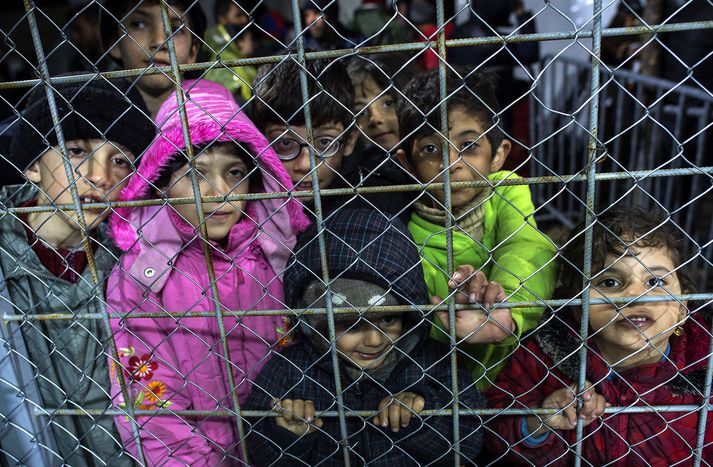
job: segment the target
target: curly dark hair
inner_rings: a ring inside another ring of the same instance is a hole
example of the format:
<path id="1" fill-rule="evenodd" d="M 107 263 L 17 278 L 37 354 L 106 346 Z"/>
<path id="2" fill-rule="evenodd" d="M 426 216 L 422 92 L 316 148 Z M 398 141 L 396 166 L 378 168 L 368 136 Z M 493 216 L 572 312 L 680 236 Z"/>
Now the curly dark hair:
<path id="1" fill-rule="evenodd" d="M 691 260 L 694 256 L 693 243 L 671 219 L 659 210 L 647 211 L 632 207 L 617 206 L 605 210 L 598 215 L 592 227 L 592 260 L 591 267 L 592 276 L 605 268 L 607 255 L 623 255 L 630 248 L 666 248 L 674 265 L 683 293 L 695 293 L 696 288 L 697 272 Z M 573 228 L 565 245 L 561 252 L 560 268 L 558 285 L 554 294 L 555 298 L 565 299 L 576 297 L 582 289 L 585 241 L 585 224 L 583 222 Z"/>
<path id="2" fill-rule="evenodd" d="M 291 54 L 279 63 L 265 65 L 260 68 L 255 81 L 254 98 L 250 105 L 250 117 L 260 130 L 264 131 L 267 125 L 271 123 L 297 125 L 304 125 L 303 101 L 299 86 L 301 66 Z M 308 90 L 313 127 L 332 122 L 341 122 L 346 130 L 353 122 L 354 93 L 352 83 L 343 61 L 339 60 L 318 59 L 305 61 L 308 80 Z"/>
<path id="3" fill-rule="evenodd" d="M 501 108 L 496 96 L 497 76 L 488 72 L 472 72 L 466 67 L 456 67 L 446 72 L 447 109 L 461 108 L 478 120 L 486 131 L 485 135 L 492 148 L 493 157 L 505 136 L 500 126 L 498 115 Z M 413 143 L 418 138 L 434 133 L 441 128 L 440 107 L 441 102 L 438 70 L 433 70 L 414 77 L 406 86 L 397 106 L 400 136 L 407 157 L 410 161 Z"/>

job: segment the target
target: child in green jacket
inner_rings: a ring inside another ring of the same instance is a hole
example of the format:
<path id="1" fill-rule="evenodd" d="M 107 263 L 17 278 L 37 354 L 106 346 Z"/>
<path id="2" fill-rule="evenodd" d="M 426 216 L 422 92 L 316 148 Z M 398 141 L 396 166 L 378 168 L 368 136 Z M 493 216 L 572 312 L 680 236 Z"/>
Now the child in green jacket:
<path id="1" fill-rule="evenodd" d="M 447 73 L 448 110 L 449 166 L 444 168 L 440 115 L 439 79 L 437 70 L 415 77 L 408 83 L 398 107 L 400 133 L 403 146 L 396 154 L 422 183 L 443 183 L 445 171 L 449 170 L 451 183 L 488 180 L 488 187 L 451 187 L 451 212 L 446 210 L 444 190 L 425 191 L 417 201 L 408 227 L 421 251 L 425 275 L 433 304 L 441 304 L 454 288 L 460 289 L 455 296 L 456 303 L 481 303 L 488 311 L 495 301 L 536 301 L 550 298 L 556 281 L 555 245 L 538 230 L 533 215 L 534 209 L 529 188 L 525 185 L 505 185 L 500 182 L 519 178 L 512 172 L 500 171 L 512 146 L 496 123 L 500 107 L 496 98 L 494 79 L 487 73 L 461 73 L 457 70 Z M 455 327 L 458 347 L 465 353 L 464 363 L 469 366 L 479 389 L 488 387 L 503 367 L 525 333 L 536 326 L 542 311 L 541 307 L 497 309 L 485 314 L 482 309 L 457 311 Z M 431 336 L 440 341 L 449 341 L 448 312 L 439 312 Z M 446 215 L 451 216 L 452 224 L 454 275 L 449 279 L 447 272 Z"/>

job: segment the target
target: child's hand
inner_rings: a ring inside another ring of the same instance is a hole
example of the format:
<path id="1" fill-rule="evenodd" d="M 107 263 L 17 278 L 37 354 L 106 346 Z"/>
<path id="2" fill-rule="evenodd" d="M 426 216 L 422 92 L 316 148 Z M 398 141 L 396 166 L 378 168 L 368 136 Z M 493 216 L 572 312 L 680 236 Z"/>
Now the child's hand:
<path id="1" fill-rule="evenodd" d="M 462 310 L 456 311 L 455 333 L 458 339 L 464 339 L 466 343 L 486 343 L 499 342 L 511 336 L 516 328 L 510 309 L 497 309 L 490 312 L 489 316 L 480 310 Z M 451 289 L 458 289 L 454 296 L 455 302 L 460 304 L 471 303 L 482 303 L 486 309 L 490 309 L 496 301 L 505 301 L 506 295 L 500 284 L 488 280 L 482 271 L 476 271 L 472 265 L 463 265 L 458 267 L 448 284 Z M 445 329 L 449 329 L 449 316 L 447 311 L 437 311 L 436 314 L 444 325 Z M 431 304 L 439 304 L 443 301 L 440 297 L 434 296 Z"/>
<path id="2" fill-rule="evenodd" d="M 553 392 L 542 403 L 543 408 L 565 409 L 561 412 L 550 416 L 542 415 L 542 423 L 537 416 L 527 417 L 527 423 L 528 431 L 537 437 L 549 428 L 553 430 L 571 430 L 576 428 L 577 420 L 577 409 L 574 397 L 578 387 L 574 384 L 567 388 L 563 388 Z M 603 414 L 606 407 L 610 407 L 603 396 L 595 392 L 594 388 L 590 382 L 585 381 L 585 390 L 581 398 L 583 403 L 579 413 L 585 427 Z"/>
<path id="3" fill-rule="evenodd" d="M 392 396 L 388 396 L 381 400 L 378 407 L 379 412 L 373 420 L 374 424 L 382 426 L 384 429 L 390 425 L 392 432 L 398 432 L 401 427 L 405 428 L 409 425 L 410 419 L 413 414 L 419 414 L 423 409 L 425 405 L 424 398 L 414 393 L 408 392 L 403 392 Z"/>
<path id="4" fill-rule="evenodd" d="M 275 400 L 273 410 L 281 415 L 276 418 L 277 425 L 286 429 L 298 436 L 312 433 L 323 426 L 323 421 L 318 418 L 314 420 L 315 410 L 313 401 L 285 399 L 283 400 Z"/>

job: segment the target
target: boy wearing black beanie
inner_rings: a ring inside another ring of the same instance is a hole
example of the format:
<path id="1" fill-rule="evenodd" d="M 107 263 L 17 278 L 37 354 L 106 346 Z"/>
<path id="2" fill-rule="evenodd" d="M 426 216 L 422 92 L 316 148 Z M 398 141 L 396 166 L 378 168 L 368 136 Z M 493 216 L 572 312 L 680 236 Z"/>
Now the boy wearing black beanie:
<path id="1" fill-rule="evenodd" d="M 86 231 L 82 230 L 80 219 L 75 211 L 57 206 L 73 203 L 71 189 L 76 189 L 82 205 L 116 200 L 140 156 L 153 138 L 154 128 L 140 94 L 125 80 L 97 80 L 88 82 L 52 84 L 66 150 L 65 160 L 51 117 L 45 88 L 41 85 L 31 92 L 11 145 L 13 160 L 32 184 L 7 186 L 0 190 L 0 205 L 7 209 L 16 207 L 39 208 L 25 213 L 2 213 L 0 224 L 0 286 L 8 292 L 14 314 L 100 313 L 103 299 L 103 281 L 115 263 L 116 255 L 102 222 L 111 211 L 106 207 L 88 207 L 82 210 Z M 65 465 L 132 465 L 122 450 L 112 417 L 68 416 L 53 415 L 53 409 L 105 409 L 110 406 L 107 361 L 105 343 L 109 340 L 97 319 L 45 320 L 28 319 L 19 325 L 20 332 L 13 337 L 23 339 L 40 400 L 17 399 L 21 403 L 46 409 L 52 423 L 43 425 L 37 441 L 47 440 Z M 82 244 L 88 235 L 100 283 L 95 284 Z M 66 176 L 65 161 L 69 163 L 71 177 Z"/>
<path id="2" fill-rule="evenodd" d="M 248 436 L 249 460 L 255 465 L 299 464 L 310 465 L 343 465 L 342 441 L 348 441 L 351 462 L 356 465 L 392 466 L 453 465 L 453 419 L 449 416 L 421 414 L 425 410 L 448 410 L 452 404 L 450 360 L 447 347 L 429 339 L 430 318 L 419 311 L 389 313 L 370 310 L 362 313 L 350 312 L 335 315 L 335 341 L 346 421 L 347 440 L 343 440 L 338 418 L 320 416 L 323 411 L 337 411 L 337 395 L 326 315 L 305 313 L 296 321 L 298 343 L 273 356 L 254 381 L 253 391 L 243 408 L 247 410 L 275 410 L 279 416 L 253 420 Z M 418 252 L 404 224 L 397 219 L 388 220 L 381 212 L 365 209 L 340 209 L 324 222 L 325 244 L 334 307 L 365 307 L 407 305 L 425 305 L 430 302 Z M 326 289 L 323 278 L 316 224 L 300 236 L 292 260 L 284 275 L 285 301 L 292 308 L 325 308 Z M 460 452 L 464 460 L 476 458 L 481 448 L 483 431 L 478 416 L 460 415 Z M 461 409 L 474 409 L 485 405 L 485 398 L 474 386 L 467 370 L 463 366 L 456 375 L 459 389 L 458 402 Z M 352 411 L 374 412 L 371 417 L 349 416 Z"/>

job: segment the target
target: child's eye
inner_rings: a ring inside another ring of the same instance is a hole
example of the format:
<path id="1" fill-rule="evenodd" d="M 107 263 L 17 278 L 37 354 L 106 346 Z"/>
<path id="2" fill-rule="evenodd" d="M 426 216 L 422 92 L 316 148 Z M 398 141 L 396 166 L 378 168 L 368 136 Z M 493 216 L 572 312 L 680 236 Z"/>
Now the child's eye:
<path id="1" fill-rule="evenodd" d="M 84 157 L 85 153 L 84 149 L 82 147 L 76 146 L 67 146 L 67 152 L 69 157 Z"/>
<path id="2" fill-rule="evenodd" d="M 440 154 L 441 152 L 440 147 L 434 144 L 426 144 L 421 148 L 420 153 L 426 155 L 433 155 Z"/>
<path id="3" fill-rule="evenodd" d="M 392 325 L 396 323 L 396 317 L 394 316 L 387 315 L 380 318 L 380 322 L 379 324 L 384 326 L 388 326 Z"/>
<path id="4" fill-rule="evenodd" d="M 463 142 L 460 149 L 460 152 L 470 152 L 474 151 L 478 148 L 479 144 L 476 140 L 469 140 L 464 142 Z"/>
<path id="5" fill-rule="evenodd" d="M 115 157 L 113 158 L 112 159 L 112 164 L 117 167 L 122 168 L 128 168 L 132 165 L 130 161 L 123 157 Z"/>
<path id="6" fill-rule="evenodd" d="M 227 172 L 228 176 L 234 179 L 241 180 L 246 177 L 244 176 L 246 175 L 244 170 L 240 168 L 234 168 L 230 170 Z"/>
<path id="7" fill-rule="evenodd" d="M 647 287 L 663 287 L 667 285 L 667 281 L 663 278 L 653 277 L 646 282 Z"/>
<path id="8" fill-rule="evenodd" d="M 613 288 L 618 287 L 621 285 L 619 281 L 615 279 L 611 278 L 606 278 L 599 282 L 598 286 L 600 287 L 609 288 Z"/>
<path id="9" fill-rule="evenodd" d="M 382 104 L 384 108 L 390 108 L 394 106 L 395 104 L 395 100 L 392 98 L 386 98 L 385 100 L 384 98 L 383 104 Z"/>
<path id="10" fill-rule="evenodd" d="M 273 146 L 276 151 L 285 150 L 291 150 L 297 147 L 299 144 L 298 142 L 290 138 L 280 138 L 276 140 Z"/>
<path id="11" fill-rule="evenodd" d="M 315 138 L 315 148 L 320 152 L 326 151 L 334 141 L 335 139 L 336 138 L 325 136 L 319 136 Z"/>
<path id="12" fill-rule="evenodd" d="M 147 24 L 144 20 L 138 19 L 130 19 L 127 25 L 128 28 L 133 30 L 146 29 L 147 25 Z"/>

